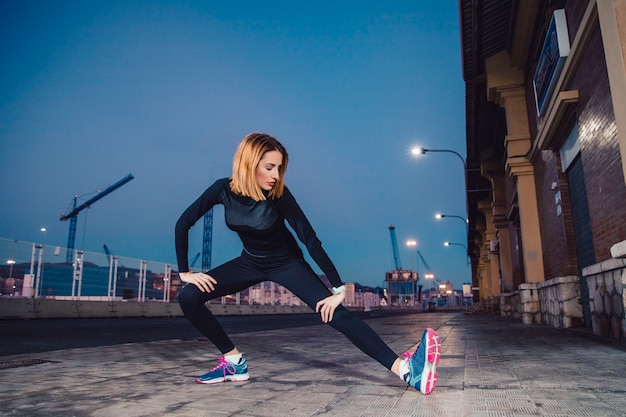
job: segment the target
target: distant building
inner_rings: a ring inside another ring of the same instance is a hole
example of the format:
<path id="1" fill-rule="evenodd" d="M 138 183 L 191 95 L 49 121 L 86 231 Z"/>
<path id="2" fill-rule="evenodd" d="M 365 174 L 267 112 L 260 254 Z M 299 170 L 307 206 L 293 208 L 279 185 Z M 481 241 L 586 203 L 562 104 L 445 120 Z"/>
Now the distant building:
<path id="1" fill-rule="evenodd" d="M 420 288 L 417 283 L 419 278 L 416 271 L 398 269 L 385 273 L 385 279 L 388 302 L 390 306 L 412 306 L 419 305 L 420 299 L 421 297 Z"/>

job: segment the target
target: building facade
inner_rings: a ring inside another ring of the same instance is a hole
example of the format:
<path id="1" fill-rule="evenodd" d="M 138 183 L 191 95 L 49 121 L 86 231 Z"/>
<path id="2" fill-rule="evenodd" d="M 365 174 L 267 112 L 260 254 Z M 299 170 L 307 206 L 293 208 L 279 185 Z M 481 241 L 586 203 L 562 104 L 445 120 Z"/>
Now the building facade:
<path id="1" fill-rule="evenodd" d="M 460 0 L 463 78 L 466 84 L 467 159 L 467 190 L 470 232 L 468 238 L 472 265 L 473 287 L 478 288 L 475 299 L 482 307 L 521 319 L 526 323 L 542 322 L 559 327 L 588 326 L 597 334 L 623 340 L 626 324 L 624 315 L 626 275 L 625 271 L 626 223 L 626 0 L 533 0 L 517 1 L 495 0 Z"/>

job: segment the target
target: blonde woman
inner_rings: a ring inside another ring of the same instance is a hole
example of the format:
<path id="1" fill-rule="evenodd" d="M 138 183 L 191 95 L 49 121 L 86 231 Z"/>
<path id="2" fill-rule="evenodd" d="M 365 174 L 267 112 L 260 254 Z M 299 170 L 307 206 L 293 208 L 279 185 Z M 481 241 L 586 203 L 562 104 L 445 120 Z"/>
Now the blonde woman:
<path id="1" fill-rule="evenodd" d="M 321 320 L 341 332 L 357 347 L 425 395 L 433 391 L 437 381 L 436 366 L 439 362 L 441 351 L 439 336 L 431 329 L 426 329 L 416 349 L 399 356 L 393 352 L 371 328 L 341 305 L 345 296 L 345 286 L 312 227 L 284 182 L 284 178 L 288 163 L 288 153 L 282 144 L 270 135 L 259 133 L 252 133 L 243 138 L 234 156 L 232 177 L 217 180 L 194 202 L 185 210 L 177 222 L 175 230 L 175 243 L 180 279 L 188 284 L 179 293 L 178 300 L 187 319 L 224 354 L 216 367 L 196 378 L 199 383 L 210 384 L 232 381 L 245 381 L 249 379 L 247 363 L 245 359 L 205 304 L 208 300 L 239 292 L 263 281 L 270 280 L 284 286 L 320 314 Z M 198 273 L 189 272 L 188 259 L 188 230 L 216 204 L 224 205 L 226 225 L 238 234 L 244 246 L 240 256 L 209 271 Z M 330 290 L 326 287 L 306 261 L 293 235 L 286 227 L 286 222 L 290 225 L 313 259 L 334 287 Z"/>

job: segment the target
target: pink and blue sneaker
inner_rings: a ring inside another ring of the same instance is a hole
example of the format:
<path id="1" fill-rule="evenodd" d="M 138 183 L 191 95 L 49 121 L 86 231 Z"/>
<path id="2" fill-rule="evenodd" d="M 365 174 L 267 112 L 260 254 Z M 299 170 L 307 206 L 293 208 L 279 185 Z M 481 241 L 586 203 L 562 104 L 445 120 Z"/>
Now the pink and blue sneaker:
<path id="1" fill-rule="evenodd" d="M 234 364 L 223 358 L 217 358 L 221 363 L 207 373 L 197 377 L 196 382 L 204 384 L 213 384 L 231 381 L 240 382 L 247 381 L 249 378 L 248 369 L 246 360 L 242 357 L 238 364 Z"/>
<path id="2" fill-rule="evenodd" d="M 406 356 L 405 363 L 408 370 L 402 377 L 408 384 L 425 395 L 429 394 L 435 389 L 437 382 L 436 366 L 439 364 L 441 356 L 441 345 L 440 338 L 436 332 L 431 328 L 427 328 L 424 332 L 416 350 L 414 354 L 406 352 L 402 355 Z"/>

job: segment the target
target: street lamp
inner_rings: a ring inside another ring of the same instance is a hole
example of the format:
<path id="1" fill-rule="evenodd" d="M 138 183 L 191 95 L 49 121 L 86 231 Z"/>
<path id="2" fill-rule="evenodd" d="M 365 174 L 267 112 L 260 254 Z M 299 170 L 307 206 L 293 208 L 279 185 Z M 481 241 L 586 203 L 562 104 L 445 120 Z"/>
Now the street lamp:
<path id="1" fill-rule="evenodd" d="M 411 265 L 411 303 L 414 307 L 415 303 L 415 295 L 416 289 L 415 291 L 416 283 L 415 278 L 416 276 L 413 271 L 414 266 L 413 259 L 413 253 L 414 252 L 410 251 Z M 413 239 L 410 239 L 406 241 L 406 243 L 407 247 L 412 248 L 413 248 L 417 245 L 417 241 Z"/>
<path id="2" fill-rule="evenodd" d="M 460 159 L 463 164 L 464 168 L 464 172 L 465 171 L 467 170 L 466 161 L 464 157 L 456 151 L 444 149 L 429 149 L 418 147 L 414 147 L 411 151 L 414 156 L 423 155 L 429 152 L 440 152 L 451 153 L 455 155 Z"/>
<path id="3" fill-rule="evenodd" d="M 411 149 L 411 153 L 416 156 L 423 155 L 429 152 L 439 152 L 450 153 L 456 155 L 461 161 L 463 165 L 464 178 L 465 182 L 465 187 L 467 187 L 467 164 L 466 159 L 462 155 L 457 152 L 453 150 L 443 149 L 428 149 L 420 147 L 415 147 Z M 466 213 L 469 213 L 469 203 L 467 197 L 467 191 L 465 194 Z"/>
<path id="4" fill-rule="evenodd" d="M 446 242 L 448 241 L 444 242 L 444 246 L 447 246 L 456 245 L 464 247 L 466 250 L 467 252 L 467 246 L 465 244 L 452 242 Z"/>
<path id="5" fill-rule="evenodd" d="M 449 242 L 445 241 L 447 242 L 444 242 L 444 246 L 453 246 L 451 245 L 461 246 L 465 249 L 467 260 L 468 266 L 469 264 L 469 253 L 468 249 L 466 245 L 461 243 Z"/>
<path id="6" fill-rule="evenodd" d="M 429 298 L 431 295 L 432 283 L 434 279 L 434 274 L 430 272 L 426 272 L 424 275 L 424 278 L 429 281 Z"/>
<path id="7" fill-rule="evenodd" d="M 412 239 L 410 239 L 406 241 L 406 246 L 410 248 L 409 249 L 413 248 L 417 245 L 417 241 Z M 413 254 L 411 250 L 410 254 L 411 258 L 411 270 L 412 272 L 414 267 L 413 260 Z"/>
<path id="8" fill-rule="evenodd" d="M 438 213 L 435 216 L 436 219 L 449 218 L 455 218 L 459 219 L 464 223 L 466 230 L 466 238 L 468 237 L 469 233 L 469 223 L 468 219 L 461 216 L 455 215 L 450 215 Z"/>
<path id="9" fill-rule="evenodd" d="M 13 265 L 17 262 L 13 259 L 9 259 L 5 262 L 10 265 L 10 269 L 9 278 L 12 278 Z"/>

